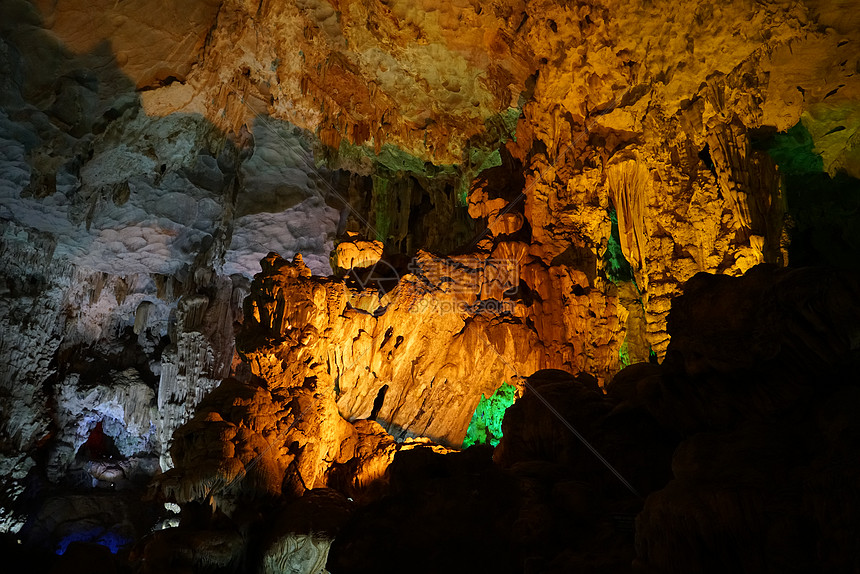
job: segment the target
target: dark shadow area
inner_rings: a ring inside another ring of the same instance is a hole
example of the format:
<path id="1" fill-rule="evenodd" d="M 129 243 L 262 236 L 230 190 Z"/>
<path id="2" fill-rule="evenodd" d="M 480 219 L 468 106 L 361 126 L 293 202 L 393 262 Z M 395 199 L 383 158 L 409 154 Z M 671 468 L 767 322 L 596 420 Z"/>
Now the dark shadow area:
<path id="1" fill-rule="evenodd" d="M 785 181 L 787 209 L 790 219 L 787 224 L 790 241 L 788 251 L 790 267 L 799 267 L 822 264 L 844 269 L 860 269 L 860 181 L 842 173 L 831 178 L 827 173 L 786 175 Z"/>
<path id="2" fill-rule="evenodd" d="M 368 418 L 371 420 L 376 420 L 382 407 L 384 403 L 385 397 L 388 390 L 388 385 L 386 384 L 381 387 L 374 401 L 371 413 Z"/>
<path id="3" fill-rule="evenodd" d="M 787 248 L 789 266 L 794 267 L 827 265 L 843 269 L 860 269 L 860 181 L 839 171 L 834 177 L 825 172 L 823 159 L 816 151 L 812 137 L 801 121 L 784 133 L 762 128 L 751 135 L 753 149 L 766 150 L 778 165 L 786 198 L 786 229 L 789 241 Z"/>

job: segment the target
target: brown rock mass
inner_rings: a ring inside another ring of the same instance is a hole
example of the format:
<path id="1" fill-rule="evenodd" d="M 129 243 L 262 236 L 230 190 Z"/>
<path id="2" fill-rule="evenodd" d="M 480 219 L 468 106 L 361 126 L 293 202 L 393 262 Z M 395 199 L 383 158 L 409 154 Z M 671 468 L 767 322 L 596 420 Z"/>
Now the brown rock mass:
<path id="1" fill-rule="evenodd" d="M 147 572 L 491 571 L 514 572 L 828 572 L 857 570 L 860 505 L 851 490 L 855 475 L 860 232 L 860 12 L 851 0 L 570 0 L 3 0 L 0 4 L 0 546 L 33 571 L 73 571 L 82 565 Z"/>

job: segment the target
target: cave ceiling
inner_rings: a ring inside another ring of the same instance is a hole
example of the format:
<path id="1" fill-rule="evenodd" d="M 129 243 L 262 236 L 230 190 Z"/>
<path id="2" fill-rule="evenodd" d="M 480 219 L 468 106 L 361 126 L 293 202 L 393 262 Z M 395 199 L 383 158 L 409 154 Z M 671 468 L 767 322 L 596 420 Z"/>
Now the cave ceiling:
<path id="1" fill-rule="evenodd" d="M 570 412 L 605 417 L 623 406 L 649 411 L 642 439 L 664 470 L 636 478 L 645 494 L 663 487 L 677 439 L 748 415 L 701 405 L 725 392 L 708 374 L 746 369 L 796 348 L 831 367 L 856 350 L 856 334 L 837 319 L 828 302 L 849 300 L 860 256 L 860 13 L 854 0 L 736 0 L 717 2 L 650 0 L 258 0 L 5 0 L 0 3 L 0 317 L 0 530 L 63 552 L 91 515 L 112 516 L 99 544 L 112 548 L 140 538 L 134 510 L 71 502 L 67 492 L 33 508 L 35 479 L 64 488 L 147 488 L 172 505 L 209 504 L 232 518 L 249 498 L 309 501 L 334 517 L 350 514 L 317 489 L 332 488 L 352 502 L 377 499 L 371 485 L 412 474 L 392 461 L 447 455 L 474 443 L 499 444 L 487 492 L 510 487 L 499 473 L 541 451 L 549 426 L 529 432 L 531 375 Z M 324 566 L 332 538 L 315 539 L 304 524 L 272 544 L 266 568 L 277 572 L 297 544 Z M 659 562 L 660 497 L 650 500 L 637 560 Z M 186 541 L 194 563 L 227 568 L 238 539 L 227 537 L 218 551 Z M 624 461 L 634 456 L 602 418 L 594 427 Z M 837 269 L 826 289 L 792 268 L 818 265 Z M 738 313 L 713 330 L 714 347 L 692 325 L 719 322 L 708 305 Z M 677 381 L 705 380 L 701 396 L 675 394 Z M 804 336 L 798 309 L 812 309 L 808 326 L 824 347 Z M 513 439 L 500 437 L 507 407 L 512 414 Z M 774 297 L 784 314 L 760 303 Z M 565 399 L 562 381 L 579 394 Z"/>

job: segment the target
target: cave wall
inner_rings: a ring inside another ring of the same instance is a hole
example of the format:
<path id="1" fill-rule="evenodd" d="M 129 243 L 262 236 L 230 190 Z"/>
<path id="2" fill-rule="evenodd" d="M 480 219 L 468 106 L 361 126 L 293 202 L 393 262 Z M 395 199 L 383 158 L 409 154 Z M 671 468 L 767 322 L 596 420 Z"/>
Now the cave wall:
<path id="1" fill-rule="evenodd" d="M 270 438 L 298 419 L 294 409 L 308 401 L 337 431 L 313 448 L 310 427 L 298 430 L 303 456 L 286 448 L 258 479 L 264 492 L 298 492 L 325 484 L 367 482 L 382 471 L 355 471 L 362 464 L 384 468 L 397 448 L 360 426 L 370 417 L 400 441 L 425 437 L 449 447 L 460 447 L 477 404 L 507 381 L 523 393 L 526 377 L 543 368 L 592 374 L 601 387 L 630 362 L 663 361 L 670 344 L 667 316 L 683 285 L 699 271 L 739 277 L 760 263 L 857 265 L 856 200 L 860 22 L 849 2 L 817 0 L 720 3 L 495 1 L 491 2 L 332 1 L 54 2 L 11 0 L 0 5 L 0 300 L 0 457 L 2 530 L 17 532 L 26 521 L 25 490 L 37 476 L 52 484 L 104 476 L 137 477 L 175 469 L 161 490 L 186 501 L 210 498 L 213 486 L 242 481 Z M 95 468 L 80 451 L 99 424 L 134 465 Z M 267 412 L 225 415 L 225 393 L 199 407 L 230 376 L 232 390 Z M 206 457 L 195 457 L 194 428 L 214 436 Z M 296 467 L 307 484 L 283 483 Z"/>

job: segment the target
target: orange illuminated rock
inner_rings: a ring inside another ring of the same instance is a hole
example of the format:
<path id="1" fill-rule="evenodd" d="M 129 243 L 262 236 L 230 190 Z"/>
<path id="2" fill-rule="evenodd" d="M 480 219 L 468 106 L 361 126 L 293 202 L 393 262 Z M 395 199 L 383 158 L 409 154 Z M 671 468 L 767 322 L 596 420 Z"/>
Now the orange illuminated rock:
<path id="1" fill-rule="evenodd" d="M 181 503 L 197 500 L 213 501 L 226 512 L 232 511 L 232 501 L 239 497 L 276 497 L 282 495 L 299 495 L 307 489 L 325 486 L 325 473 L 329 464 L 347 461 L 352 458 L 356 440 L 354 427 L 340 417 L 332 399 L 316 389 L 311 379 L 302 388 L 271 390 L 259 384 L 244 384 L 228 379 L 201 404 L 195 417 L 175 433 L 171 453 L 176 467 L 163 475 L 159 481 L 160 490 L 169 498 Z"/>
<path id="2" fill-rule="evenodd" d="M 371 267 L 378 263 L 382 257 L 383 249 L 382 243 L 378 241 L 371 241 L 358 240 L 354 241 L 346 241 L 338 244 L 333 254 L 333 261 L 332 266 L 334 270 L 343 272 L 358 268 Z"/>
<path id="3" fill-rule="evenodd" d="M 138 88 L 152 88 L 175 82 L 184 82 L 197 61 L 209 30 L 217 24 L 217 16 L 221 2 L 217 0 L 206 0 L 190 2 L 149 0 L 131 3 L 103 0 L 83 2 L 72 0 L 51 2 L 36 0 L 35 4 L 41 13 L 46 28 L 50 30 L 71 50 L 78 53 L 92 53 L 107 45 L 122 71 L 134 81 Z"/>
<path id="4" fill-rule="evenodd" d="M 803 117 L 831 172 L 856 173 L 850 142 L 856 123 L 850 102 L 860 97 L 856 30 L 837 17 L 839 3 L 819 2 L 773 6 L 744 1 L 718 6 L 638 0 L 632 4 L 610 0 L 594 3 L 503 2 L 488 8 L 478 3 L 398 0 L 390 2 L 262 2 L 198 0 L 153 8 L 151 3 L 65 1 L 37 3 L 44 24 L 65 47 L 79 54 L 104 51 L 138 87 L 147 114 L 199 113 L 223 130 L 238 134 L 260 114 L 287 121 L 314 132 L 324 146 L 338 149 L 344 140 L 380 152 L 388 143 L 424 162 L 469 165 L 474 145 L 506 146 L 526 174 L 523 209 L 499 216 L 512 202 L 479 185 L 468 200 L 471 216 L 484 219 L 495 236 L 516 233 L 527 222 L 546 264 L 572 247 L 601 260 L 609 235 L 608 207 L 617 210 L 624 254 L 635 269 L 647 345 L 661 358 L 669 341 L 664 322 L 669 303 L 685 280 L 700 271 L 738 275 L 760 262 L 781 260 L 783 200 L 774 163 L 753 147 L 754 132 L 761 129 L 786 130 Z M 489 126 L 512 107 L 522 109 L 512 134 L 502 137 Z M 41 189 L 51 179 L 48 172 L 33 184 Z"/>
<path id="5" fill-rule="evenodd" d="M 490 396 L 503 381 L 516 381 L 525 374 L 546 366 L 594 372 L 604 377 L 616 370 L 626 312 L 615 297 L 608 297 L 590 287 L 584 274 L 564 266 L 548 267 L 529 253 L 527 244 L 500 244 L 492 256 L 439 258 L 423 252 L 415 259 L 412 269 L 397 282 L 378 277 L 364 289 L 350 287 L 343 281 L 312 276 L 299 257 L 292 263 L 273 255 L 263 261 L 263 272 L 257 276 L 246 302 L 246 324 L 237 344 L 256 374 L 274 387 L 300 387 L 308 377 L 315 377 L 319 387 L 330 390 L 342 415 L 351 420 L 375 417 L 396 437 L 425 436 L 443 444 L 460 445 L 481 395 Z M 377 289 L 387 283 L 388 292 L 381 294 Z M 516 282 L 512 282 L 508 272 L 516 272 Z"/>
<path id="6" fill-rule="evenodd" d="M 685 378 L 733 361 L 756 361 L 775 345 L 752 336 L 788 334 L 800 352 L 823 356 L 857 337 L 833 338 L 765 314 L 740 335 L 712 327 L 749 311 L 719 303 L 688 324 L 667 322 L 675 297 L 698 290 L 696 273 L 755 278 L 760 262 L 785 265 L 805 238 L 813 245 L 808 264 L 827 254 L 840 264 L 854 265 L 852 177 L 860 175 L 857 135 L 860 124 L 860 29 L 850 0 L 759 1 L 479 0 L 262 0 L 5 0 L 0 3 L 0 275 L 0 332 L 0 412 L 0 471 L 11 478 L 0 499 L 14 502 L 45 465 L 44 452 L 61 445 L 58 462 L 73 457 L 71 434 L 51 430 L 80 418 L 68 384 L 134 368 L 154 395 L 140 394 L 132 431 L 157 431 L 163 491 L 178 501 L 210 499 L 226 510 L 240 497 L 295 495 L 327 485 L 371 501 L 396 453 L 458 447 L 480 400 L 508 381 L 524 396 L 522 378 L 544 368 L 594 374 L 600 387 L 626 364 L 684 354 Z M 737 414 L 726 402 L 756 407 L 782 394 L 702 398 L 703 381 L 679 391 L 651 371 L 624 391 L 673 431 L 709 420 L 730 423 Z M 274 568 L 285 568 L 294 546 L 325 552 L 307 533 L 290 532 L 272 545 Z M 655 530 L 675 494 L 689 504 L 684 484 L 655 505 Z M 814 187 L 791 194 L 814 179 L 823 186 L 839 179 L 848 191 L 829 195 Z M 26 522 L 2 508 L 0 530 L 16 531 Z M 808 163 L 798 175 L 791 154 L 773 153 L 779 140 Z M 684 464 L 694 465 L 710 444 L 693 441 Z M 551 444 L 553 429 L 535 428 L 530 445 Z M 573 498 L 587 499 L 587 491 L 569 483 L 558 487 Z M 531 508 L 522 523 L 538 527 L 544 509 Z M 113 466 L 88 465 L 99 476 L 111 478 Z M 233 355 L 244 300 L 245 325 Z M 63 480 L 65 461 L 48 478 Z M 693 513 L 704 525 L 712 508 Z M 719 508 L 733 499 L 718 491 Z"/>

